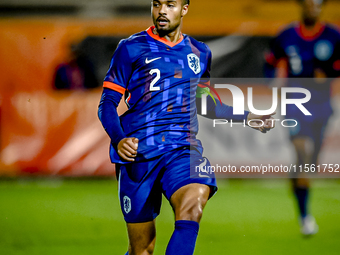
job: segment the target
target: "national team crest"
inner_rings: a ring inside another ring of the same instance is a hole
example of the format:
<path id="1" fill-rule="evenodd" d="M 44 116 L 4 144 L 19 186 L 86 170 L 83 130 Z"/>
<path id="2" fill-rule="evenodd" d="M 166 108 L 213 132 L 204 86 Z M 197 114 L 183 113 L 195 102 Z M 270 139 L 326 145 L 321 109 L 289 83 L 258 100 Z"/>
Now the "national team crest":
<path id="1" fill-rule="evenodd" d="M 197 74 L 201 72 L 200 61 L 198 57 L 193 53 L 187 55 L 188 63 L 189 66 L 192 71 L 196 74 Z"/>
<path id="2" fill-rule="evenodd" d="M 333 46 L 331 42 L 327 40 L 322 40 L 318 42 L 317 42 L 314 47 L 314 51 L 315 55 L 319 60 L 323 61 L 327 61 L 332 55 L 334 50 Z"/>
<path id="3" fill-rule="evenodd" d="M 123 199 L 123 205 L 125 213 L 128 214 L 131 210 L 131 200 L 128 196 L 124 196 Z"/>

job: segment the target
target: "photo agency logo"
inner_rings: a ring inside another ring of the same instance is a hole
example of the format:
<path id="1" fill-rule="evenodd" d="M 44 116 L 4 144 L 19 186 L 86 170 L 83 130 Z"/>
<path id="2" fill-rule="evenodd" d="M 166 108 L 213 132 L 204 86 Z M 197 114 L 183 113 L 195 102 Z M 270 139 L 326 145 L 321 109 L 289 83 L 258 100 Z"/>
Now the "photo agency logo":
<path id="1" fill-rule="evenodd" d="M 256 115 L 263 116 L 270 115 L 276 112 L 280 101 L 281 116 L 287 116 L 287 105 L 295 105 L 304 115 L 308 116 L 312 115 L 304 105 L 306 103 L 311 99 L 311 94 L 309 90 L 299 87 L 284 87 L 280 88 L 280 98 L 278 93 L 279 89 L 276 87 L 272 87 L 272 98 L 271 107 L 268 109 L 262 110 L 255 108 L 254 104 L 253 87 L 247 87 L 247 105 L 250 112 Z M 245 97 L 242 90 L 235 85 L 229 84 L 215 84 L 214 87 L 206 84 L 199 84 L 199 87 L 203 88 L 205 87 L 212 91 L 218 97 L 220 105 L 222 102 L 220 96 L 215 89 L 226 89 L 231 92 L 233 103 L 233 115 L 245 115 Z M 230 125 L 231 128 L 236 124 L 245 126 L 258 127 L 258 123 L 263 126 L 266 120 L 260 119 L 253 119 L 249 120 L 243 119 L 243 121 L 238 123 L 225 119 L 213 119 L 213 127 L 220 125 Z M 294 127 L 298 125 L 297 119 L 278 119 L 270 118 L 268 121 L 280 123 L 283 127 Z M 215 100 L 210 92 L 201 94 L 201 115 L 207 115 L 207 100 L 208 96 L 212 97 L 215 104 L 219 104 Z M 289 98 L 288 94 L 292 94 L 299 95 L 298 98 Z M 252 124 L 256 122 L 256 125 Z"/>

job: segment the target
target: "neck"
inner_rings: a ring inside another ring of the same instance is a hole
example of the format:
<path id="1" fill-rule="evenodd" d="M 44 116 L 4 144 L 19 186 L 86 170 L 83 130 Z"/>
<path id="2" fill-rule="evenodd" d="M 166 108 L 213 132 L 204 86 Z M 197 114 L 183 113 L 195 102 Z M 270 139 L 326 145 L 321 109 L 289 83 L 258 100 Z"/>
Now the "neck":
<path id="1" fill-rule="evenodd" d="M 173 31 L 172 32 L 158 31 L 156 27 L 153 31 L 153 33 L 173 43 L 176 43 L 181 37 L 181 25 L 180 25 Z"/>

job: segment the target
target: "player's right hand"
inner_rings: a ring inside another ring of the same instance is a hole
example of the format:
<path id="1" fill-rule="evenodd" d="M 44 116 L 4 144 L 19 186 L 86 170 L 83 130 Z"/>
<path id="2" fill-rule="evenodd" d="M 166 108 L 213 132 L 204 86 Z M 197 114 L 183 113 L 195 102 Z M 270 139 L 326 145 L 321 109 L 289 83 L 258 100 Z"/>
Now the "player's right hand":
<path id="1" fill-rule="evenodd" d="M 138 138 L 133 137 L 129 137 L 123 139 L 118 143 L 117 150 L 118 153 L 121 158 L 127 161 L 133 162 L 134 161 L 137 154 L 138 144 L 139 141 Z"/>

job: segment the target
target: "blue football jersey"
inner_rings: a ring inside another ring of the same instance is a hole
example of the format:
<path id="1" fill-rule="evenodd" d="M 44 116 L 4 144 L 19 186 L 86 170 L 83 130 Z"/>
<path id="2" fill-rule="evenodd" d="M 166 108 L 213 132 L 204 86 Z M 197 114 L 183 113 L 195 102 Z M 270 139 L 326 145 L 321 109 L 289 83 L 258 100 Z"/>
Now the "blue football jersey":
<path id="1" fill-rule="evenodd" d="M 211 52 L 207 45 L 183 34 L 177 43 L 170 42 L 153 33 L 154 26 L 144 31 L 136 34 L 120 42 L 112 58 L 110 67 L 104 80 L 104 87 L 114 90 L 124 95 L 129 109 L 120 118 L 122 127 L 127 137 L 137 137 L 139 140 L 137 160 L 141 158 L 152 158 L 183 146 L 195 146 L 198 150 L 202 151 L 201 143 L 196 137 L 198 126 L 195 94 L 198 84 L 202 78 L 210 78 Z M 112 162 L 123 163 L 111 144 L 110 154 Z"/>
<path id="2" fill-rule="evenodd" d="M 337 29 L 327 24 L 317 23 L 312 31 L 306 29 L 302 23 L 292 23 L 273 40 L 271 46 L 271 55 L 267 58 L 267 62 L 274 65 L 280 60 L 286 60 L 287 74 L 288 78 L 315 78 L 340 77 L 340 34 Z M 311 102 L 324 102 L 330 100 L 330 80 L 324 81 L 321 79 L 310 79 L 306 80 L 290 79 L 287 86 L 300 87 L 306 87 L 312 94 Z"/>

